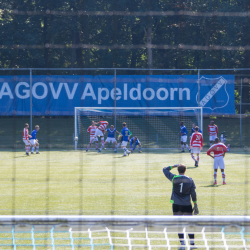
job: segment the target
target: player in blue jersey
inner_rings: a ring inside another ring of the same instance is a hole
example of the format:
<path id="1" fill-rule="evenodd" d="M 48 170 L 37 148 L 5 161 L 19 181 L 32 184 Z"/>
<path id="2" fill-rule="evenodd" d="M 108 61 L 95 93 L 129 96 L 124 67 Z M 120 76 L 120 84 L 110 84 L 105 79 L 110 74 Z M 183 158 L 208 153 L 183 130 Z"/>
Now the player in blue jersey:
<path id="1" fill-rule="evenodd" d="M 108 136 L 103 146 L 101 146 L 100 151 L 99 149 L 98 153 L 101 152 L 104 147 L 107 143 L 113 143 L 115 146 L 114 152 L 117 153 L 117 144 L 118 146 L 116 139 L 116 133 L 120 134 L 114 127 L 114 125 L 111 125 L 110 128 L 105 131 L 105 133 L 108 132 Z"/>
<path id="2" fill-rule="evenodd" d="M 39 146 L 38 139 L 36 137 L 37 133 L 40 129 L 39 125 L 36 125 L 35 128 L 36 129 L 32 131 L 30 141 L 32 147 L 31 154 L 34 154 L 35 147 L 36 149 L 36 154 L 40 154 L 39 150 Z"/>
<path id="3" fill-rule="evenodd" d="M 191 138 L 192 134 L 195 133 L 195 129 L 196 125 L 197 124 L 193 123 L 192 126 L 190 138 Z M 197 132 L 201 133 L 203 132 L 199 129 L 199 131 Z"/>
<path id="4" fill-rule="evenodd" d="M 182 151 L 180 152 L 185 152 L 185 146 L 190 152 L 190 149 L 187 144 L 187 136 L 188 132 L 185 126 L 183 121 L 181 121 L 180 124 L 180 130 L 179 134 L 181 135 L 181 143 Z"/>
<path id="5" fill-rule="evenodd" d="M 131 152 L 132 154 L 135 149 L 137 145 L 139 145 L 138 152 L 141 153 L 142 153 L 141 148 L 141 144 L 137 136 L 133 136 L 135 137 L 131 138 L 130 143 Z M 134 148 L 133 146 L 134 143 Z"/>
<path id="6" fill-rule="evenodd" d="M 121 133 L 120 134 L 120 135 L 117 140 L 118 142 L 117 148 L 119 148 L 121 146 L 123 139 L 123 137 Z M 132 133 L 129 129 L 130 137 L 132 136 Z M 121 130 L 121 132 L 122 132 L 122 131 Z"/>
<path id="7" fill-rule="evenodd" d="M 126 123 L 124 121 L 123 123 L 123 128 L 121 132 L 121 134 L 119 137 L 120 138 L 121 135 L 124 138 L 121 140 L 123 140 L 121 146 L 122 147 L 124 151 L 124 155 L 122 156 L 126 156 L 128 154 L 129 157 L 130 152 L 127 148 L 127 144 L 129 140 L 129 138 L 131 135 L 128 128 L 127 127 Z"/>

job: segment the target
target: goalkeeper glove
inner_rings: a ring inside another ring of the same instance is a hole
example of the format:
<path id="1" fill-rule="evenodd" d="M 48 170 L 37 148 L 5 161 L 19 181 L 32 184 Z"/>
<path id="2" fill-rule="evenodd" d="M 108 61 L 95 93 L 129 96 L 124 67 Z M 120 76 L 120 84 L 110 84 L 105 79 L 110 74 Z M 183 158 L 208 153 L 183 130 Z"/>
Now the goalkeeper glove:
<path id="1" fill-rule="evenodd" d="M 198 206 L 197 204 L 194 204 L 193 210 L 193 214 L 196 215 L 200 214 L 199 213 Z"/>

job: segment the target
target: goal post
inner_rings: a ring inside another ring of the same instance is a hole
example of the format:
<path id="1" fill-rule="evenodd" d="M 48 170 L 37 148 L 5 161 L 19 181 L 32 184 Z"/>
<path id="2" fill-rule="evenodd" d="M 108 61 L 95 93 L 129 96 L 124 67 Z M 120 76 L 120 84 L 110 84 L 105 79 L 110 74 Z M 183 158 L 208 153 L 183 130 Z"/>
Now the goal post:
<path id="1" fill-rule="evenodd" d="M 131 132 L 133 136 L 138 136 L 143 148 L 178 148 L 180 141 L 180 137 L 178 134 L 180 130 L 180 121 L 183 121 L 186 126 L 188 131 L 189 136 L 191 133 L 192 124 L 194 123 L 199 126 L 203 132 L 203 107 L 197 107 L 141 107 L 142 108 L 134 107 L 75 107 L 75 149 L 86 148 L 90 140 L 87 130 L 90 125 L 92 120 L 96 122 L 103 120 L 108 121 L 110 125 L 114 125 L 118 131 L 121 131 L 123 122 L 127 123 L 128 128 Z"/>
<path id="2" fill-rule="evenodd" d="M 178 249 L 180 245 L 178 234 L 182 234 L 185 244 L 186 249 L 191 249 L 189 238 L 189 234 L 195 234 L 194 240 L 195 244 L 198 249 L 242 249 L 247 250 L 250 246 L 250 216 L 106 216 L 40 216 L 28 216 L 0 216 L 0 249 L 60 249 L 68 250 L 83 249 L 99 250 L 114 249 L 151 249 Z"/>

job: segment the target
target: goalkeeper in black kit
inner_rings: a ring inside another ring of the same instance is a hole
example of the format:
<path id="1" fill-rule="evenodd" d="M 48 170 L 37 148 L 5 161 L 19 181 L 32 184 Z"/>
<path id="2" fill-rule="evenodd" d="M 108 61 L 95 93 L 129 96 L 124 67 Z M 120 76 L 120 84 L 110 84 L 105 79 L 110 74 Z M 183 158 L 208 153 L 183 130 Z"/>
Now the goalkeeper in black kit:
<path id="1" fill-rule="evenodd" d="M 173 215 L 191 215 L 194 211 L 194 215 L 200 214 L 198 209 L 196 191 L 195 192 L 196 187 L 192 178 L 185 176 L 186 166 L 182 164 L 178 164 L 176 165 L 163 168 L 163 172 L 166 177 L 172 182 L 172 193 L 170 201 L 172 204 Z M 185 246 L 184 235 L 183 233 L 179 233 L 178 235 L 182 246 L 178 250 L 185 250 Z M 190 243 L 191 247 L 190 249 L 197 249 L 194 242 L 194 234 L 189 234 Z M 176 175 L 170 172 L 173 168 L 177 168 L 179 175 Z M 192 208 L 191 201 L 191 197 L 194 204 L 194 208 Z"/>

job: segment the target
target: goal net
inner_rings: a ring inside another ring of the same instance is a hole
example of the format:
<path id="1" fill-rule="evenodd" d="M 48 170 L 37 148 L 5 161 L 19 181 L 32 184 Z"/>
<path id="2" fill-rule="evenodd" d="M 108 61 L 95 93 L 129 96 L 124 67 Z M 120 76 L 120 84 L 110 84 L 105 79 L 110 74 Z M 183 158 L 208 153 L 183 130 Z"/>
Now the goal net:
<path id="1" fill-rule="evenodd" d="M 1 225 L 0 236 L 0 249 L 51 249 L 55 250 L 59 249 L 68 250 L 84 249 L 97 250 L 108 250 L 117 249 L 121 250 L 144 249 L 167 249 L 169 250 L 178 249 L 180 245 L 178 234 L 182 234 L 185 245 L 185 249 L 192 249 L 189 240 L 189 234 L 194 234 L 194 243 L 198 249 L 214 250 L 225 249 L 242 249 L 246 250 L 250 248 L 250 216 L 146 216 L 0 216 Z"/>
<path id="2" fill-rule="evenodd" d="M 189 136 L 191 133 L 192 124 L 194 123 L 202 129 L 203 124 L 202 123 L 202 107 L 186 108 L 111 108 L 101 108 L 77 107 L 75 110 L 75 136 L 79 138 L 76 142 L 75 149 L 80 148 L 86 148 L 90 140 L 90 136 L 87 132 L 88 127 L 91 125 L 91 121 L 99 122 L 100 121 L 108 121 L 109 125 L 114 125 L 119 133 L 122 129 L 122 123 L 126 121 L 128 129 L 132 132 L 132 136 L 138 136 L 143 148 L 177 148 L 180 143 L 180 135 L 177 134 L 180 132 L 180 121 L 183 121 L 187 128 Z"/>

